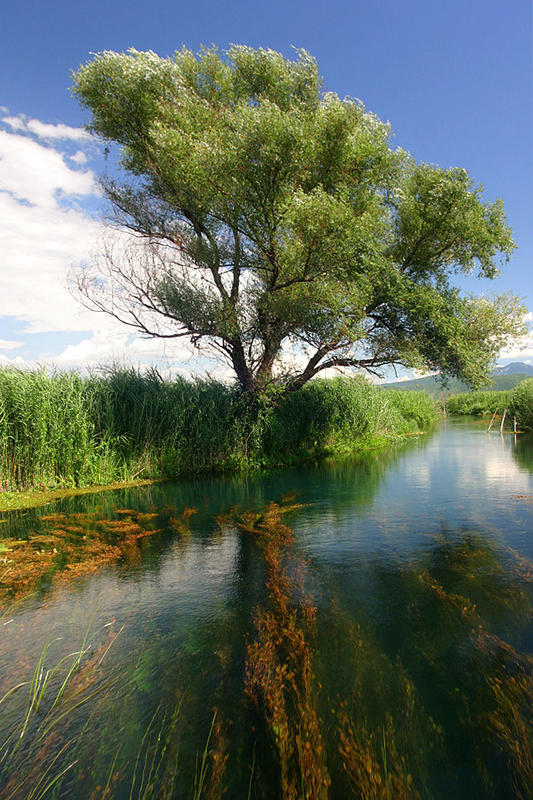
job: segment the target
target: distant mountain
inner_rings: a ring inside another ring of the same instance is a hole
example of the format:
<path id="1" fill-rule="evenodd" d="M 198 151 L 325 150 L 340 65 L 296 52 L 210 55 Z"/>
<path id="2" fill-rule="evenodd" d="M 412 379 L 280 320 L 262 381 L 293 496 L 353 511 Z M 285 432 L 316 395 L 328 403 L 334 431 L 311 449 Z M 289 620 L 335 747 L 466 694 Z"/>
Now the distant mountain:
<path id="1" fill-rule="evenodd" d="M 446 385 L 442 386 L 439 375 L 384 384 L 379 384 L 384 388 L 395 389 L 405 391 L 419 391 L 423 390 L 438 397 L 469 391 L 469 387 L 458 379 L 449 378 Z M 514 362 L 504 366 L 495 368 L 491 373 L 492 383 L 486 389 L 500 391 L 510 389 L 526 378 L 533 377 L 533 366 L 522 362 Z"/>
<path id="2" fill-rule="evenodd" d="M 491 374 L 494 376 L 501 375 L 508 375 L 521 374 L 529 376 L 533 376 L 533 365 L 528 364 L 521 362 L 512 362 L 512 363 L 499 367 L 495 368 Z"/>

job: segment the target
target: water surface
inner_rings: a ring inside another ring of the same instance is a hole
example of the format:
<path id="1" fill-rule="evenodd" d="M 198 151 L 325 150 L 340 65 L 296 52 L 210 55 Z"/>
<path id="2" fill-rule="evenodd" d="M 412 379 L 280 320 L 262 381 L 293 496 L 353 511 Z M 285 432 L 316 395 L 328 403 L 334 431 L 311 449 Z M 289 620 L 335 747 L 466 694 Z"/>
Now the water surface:
<path id="1" fill-rule="evenodd" d="M 158 530 L 114 563 L 69 583 L 44 579 L 31 594 L 5 606 L 0 623 L 0 695 L 27 681 L 0 704 L 0 797 L 117 797 L 321 797 L 526 798 L 533 792 L 531 749 L 531 585 L 533 578 L 533 448 L 530 438 L 487 433 L 485 420 L 448 419 L 434 434 L 412 438 L 405 446 L 363 458 L 324 462 L 248 476 L 212 477 L 72 498 L 41 510 L 7 515 L 0 535 L 31 539 L 51 528 L 41 517 L 57 513 L 82 521 L 132 519 L 131 514 L 154 514 L 152 526 Z M 269 503 L 299 507 L 272 520 Z"/>

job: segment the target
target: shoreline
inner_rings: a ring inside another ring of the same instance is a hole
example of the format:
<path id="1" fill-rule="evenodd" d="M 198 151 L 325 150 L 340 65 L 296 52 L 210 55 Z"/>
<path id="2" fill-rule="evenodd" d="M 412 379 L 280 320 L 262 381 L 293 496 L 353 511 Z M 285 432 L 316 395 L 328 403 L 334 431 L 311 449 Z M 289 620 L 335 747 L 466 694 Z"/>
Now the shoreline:
<path id="1" fill-rule="evenodd" d="M 8 512 L 40 507 L 64 498 L 100 492 L 146 486 L 168 481 L 198 476 L 232 474 L 243 472 L 253 472 L 294 466 L 308 462 L 318 458 L 344 458 L 353 455 L 362 455 L 382 450 L 388 446 L 394 446 L 409 438 L 427 434 L 426 429 L 394 435 L 374 435 L 370 437 L 361 437 L 353 447 L 333 449 L 324 448 L 313 452 L 307 452 L 282 462 L 251 465 L 247 467 L 220 469 L 175 475 L 161 476 L 154 478 L 97 484 L 84 487 L 68 487 L 43 489 L 12 490 L 0 492 L 0 515 Z M 0 517 L 0 526 L 3 521 Z"/>
<path id="2" fill-rule="evenodd" d="M 0 513 L 39 507 L 63 498 L 100 492 L 150 485 L 170 479 L 165 477 L 158 478 L 118 482 L 82 487 L 39 489 L 16 490 L 0 492 Z"/>

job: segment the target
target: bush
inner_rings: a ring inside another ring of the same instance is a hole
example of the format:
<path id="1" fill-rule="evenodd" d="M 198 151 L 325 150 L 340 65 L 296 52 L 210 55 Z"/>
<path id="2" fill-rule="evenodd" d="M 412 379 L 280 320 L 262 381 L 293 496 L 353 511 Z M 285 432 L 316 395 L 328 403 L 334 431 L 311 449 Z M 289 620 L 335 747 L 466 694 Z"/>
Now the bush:
<path id="1" fill-rule="evenodd" d="M 533 430 L 533 378 L 529 378 L 521 382 L 511 391 L 510 404 L 512 414 L 516 416 L 518 427 L 522 430 Z"/>
<path id="2" fill-rule="evenodd" d="M 447 398 L 446 403 L 446 409 L 449 414 L 454 415 L 487 415 L 497 413 L 502 414 L 506 408 L 509 408 L 511 391 L 474 391 L 453 395 Z"/>
<path id="3" fill-rule="evenodd" d="M 404 391 L 387 389 L 389 390 L 382 390 L 382 394 L 386 396 L 386 402 L 390 402 L 400 415 L 404 422 L 408 424 L 412 430 L 417 430 L 425 428 L 435 422 L 439 413 L 440 404 L 437 398 L 433 397 L 424 391 Z"/>

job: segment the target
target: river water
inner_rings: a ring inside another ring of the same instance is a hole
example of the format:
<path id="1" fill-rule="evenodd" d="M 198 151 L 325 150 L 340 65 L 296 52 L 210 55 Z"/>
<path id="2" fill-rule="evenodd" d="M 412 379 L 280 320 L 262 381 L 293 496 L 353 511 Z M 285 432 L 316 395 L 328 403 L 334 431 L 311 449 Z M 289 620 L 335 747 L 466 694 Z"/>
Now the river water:
<path id="1" fill-rule="evenodd" d="M 267 798 L 527 798 L 533 796 L 533 764 L 531 755 L 533 527 L 533 441 L 524 436 L 487 434 L 487 421 L 450 418 L 429 434 L 411 438 L 406 445 L 363 458 L 325 461 L 258 474 L 203 478 L 72 498 L 43 509 L 5 516 L 0 535 L 30 539 L 67 520 L 77 521 L 80 538 L 91 520 L 138 520 L 143 513 L 156 530 L 119 559 L 71 582 L 46 579 L 31 593 L 4 607 L 0 621 L 0 697 L 22 683 L 0 703 L 0 797 L 5 798 Z"/>

